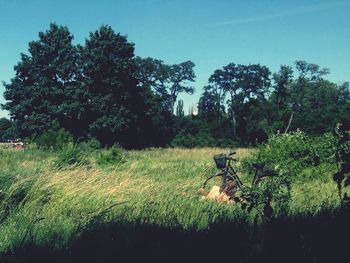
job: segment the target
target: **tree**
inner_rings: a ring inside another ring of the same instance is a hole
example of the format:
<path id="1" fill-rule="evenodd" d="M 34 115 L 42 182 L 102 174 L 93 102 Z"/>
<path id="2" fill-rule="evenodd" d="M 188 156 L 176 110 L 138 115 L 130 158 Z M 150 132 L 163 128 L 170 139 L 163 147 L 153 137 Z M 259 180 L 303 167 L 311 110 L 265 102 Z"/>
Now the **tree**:
<path id="1" fill-rule="evenodd" d="M 127 134 L 131 137 L 137 134 L 136 126 L 137 120 L 137 114 L 140 109 L 138 103 L 142 102 L 139 90 L 137 86 L 137 81 L 134 77 L 135 71 L 135 67 L 133 63 L 134 49 L 134 45 L 128 42 L 125 36 L 115 33 L 111 27 L 107 26 L 102 26 L 94 32 L 90 33 L 90 37 L 85 42 L 85 46 L 79 49 L 81 56 L 82 66 L 83 84 L 86 90 L 87 114 L 88 131 L 91 136 L 95 136 L 104 144 L 110 144 L 117 141 L 123 144 L 133 144 L 129 140 Z"/>
<path id="2" fill-rule="evenodd" d="M 332 131 L 336 124 L 350 119 L 348 112 L 349 112 L 349 102 L 343 99 L 341 91 L 337 86 L 337 85 L 326 80 L 313 81 L 309 80 L 303 84 L 302 89 L 299 89 L 298 85 L 300 85 L 298 81 L 293 82 L 290 87 L 291 92 L 290 105 L 298 105 L 297 111 L 295 111 L 295 115 L 293 119 L 292 128 L 294 130 L 298 128 L 302 129 L 302 130 L 312 134 L 323 134 L 321 133 Z"/>
<path id="3" fill-rule="evenodd" d="M 171 112 L 174 112 L 174 106 L 176 102 L 177 98 L 177 96 L 181 93 L 193 94 L 195 89 L 191 86 L 187 85 L 188 82 L 194 82 L 196 77 L 193 69 L 195 65 L 192 61 L 186 61 L 179 64 L 175 64 L 170 66 L 169 77 L 169 81 L 170 85 L 169 90 L 170 104 L 170 108 Z"/>
<path id="4" fill-rule="evenodd" d="M 258 101 L 264 100 L 266 99 L 266 95 L 270 86 L 270 80 L 269 78 L 270 72 L 268 68 L 259 64 L 243 65 L 238 65 L 231 63 L 221 69 L 217 70 L 213 74 L 209 79 L 209 83 L 214 86 L 230 94 L 229 108 L 230 108 L 229 114 L 231 119 L 233 130 L 233 137 L 235 138 L 237 134 L 236 133 L 238 127 L 237 116 L 238 112 L 241 111 L 245 112 Z M 242 118 L 241 126 L 245 126 L 246 120 Z M 241 127 L 242 135 L 245 128 Z"/>
<path id="5" fill-rule="evenodd" d="M 311 63 L 309 63 L 303 60 L 298 60 L 294 62 L 296 68 L 299 74 L 299 80 L 304 80 L 307 78 L 312 81 L 314 81 L 321 80 L 323 76 L 324 76 L 330 73 L 329 69 L 325 68 L 323 68 L 321 69 L 319 65 Z"/>
<path id="6" fill-rule="evenodd" d="M 293 78 L 293 69 L 289 66 L 281 65 L 279 72 L 273 74 L 273 79 L 275 83 L 274 88 L 273 96 L 272 96 L 275 100 L 278 106 L 282 107 L 285 103 L 288 95 L 288 85 L 292 82 Z"/>
<path id="7" fill-rule="evenodd" d="M 179 100 L 178 103 L 176 110 L 176 116 L 181 117 L 185 116 L 184 115 L 184 107 L 183 100 Z"/>
<path id="8" fill-rule="evenodd" d="M 153 133 L 155 136 L 154 122 L 159 116 L 161 110 L 157 108 L 159 100 L 151 91 L 148 87 L 139 85 L 136 75 L 137 67 L 134 60 L 134 44 L 128 42 L 126 37 L 114 32 L 112 28 L 108 26 L 101 26 L 97 31 L 90 33 L 90 37 L 85 41 L 85 46 L 80 48 L 82 67 L 83 85 L 86 89 L 87 107 L 87 116 L 88 130 L 91 137 L 95 137 L 99 139 L 103 145 L 109 145 L 114 143 L 118 143 L 125 147 L 140 147 L 148 143 L 146 139 Z"/>
<path id="9" fill-rule="evenodd" d="M 220 89 L 216 86 L 211 86 L 209 85 L 204 87 L 204 91 L 201 95 L 200 100 L 199 98 L 198 109 L 199 117 L 204 120 L 209 122 L 222 120 L 225 115 L 224 98 L 225 98 L 224 94 L 225 94 L 223 90 Z"/>
<path id="10" fill-rule="evenodd" d="M 76 112 L 72 109 L 68 109 L 66 102 L 67 98 L 74 100 L 72 96 L 75 92 L 77 85 L 77 77 L 79 72 L 77 65 L 77 54 L 76 49 L 72 44 L 73 37 L 70 33 L 67 27 L 59 26 L 51 23 L 49 31 L 39 33 L 39 40 L 30 42 L 29 45 L 29 55 L 21 54 L 21 61 L 14 67 L 16 74 L 14 78 L 7 84 L 5 82 L 5 89 L 4 96 L 7 101 L 2 107 L 9 111 L 11 116 L 16 122 L 17 128 L 20 136 L 29 136 L 33 134 L 38 134 L 50 128 L 54 120 L 58 120 L 61 125 L 71 128 L 67 122 L 67 119 L 75 119 L 70 115 Z"/>
<path id="11" fill-rule="evenodd" d="M 0 139 L 3 139 L 14 138 L 17 136 L 15 128 L 15 124 L 10 120 L 6 118 L 0 118 Z"/>
<path id="12" fill-rule="evenodd" d="M 186 61 L 179 64 L 167 65 L 160 60 L 149 58 L 142 59 L 138 57 L 134 60 L 138 66 L 137 77 L 141 84 L 151 88 L 158 94 L 162 97 L 163 101 L 163 106 L 167 108 L 172 113 L 174 113 L 174 109 L 177 98 L 180 93 L 194 94 L 194 88 L 188 85 L 188 82 L 195 82 L 195 74 L 193 69 L 195 65 L 192 61 Z"/>

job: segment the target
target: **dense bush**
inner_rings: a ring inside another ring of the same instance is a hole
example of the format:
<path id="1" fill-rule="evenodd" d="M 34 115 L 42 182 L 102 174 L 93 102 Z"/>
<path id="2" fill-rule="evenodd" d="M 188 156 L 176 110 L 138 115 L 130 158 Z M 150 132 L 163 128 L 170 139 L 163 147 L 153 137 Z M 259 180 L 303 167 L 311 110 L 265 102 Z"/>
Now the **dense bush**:
<path id="1" fill-rule="evenodd" d="M 17 136 L 14 122 L 9 120 L 5 118 L 0 118 L 0 139 L 6 139 L 18 137 Z"/>
<path id="2" fill-rule="evenodd" d="M 74 165 L 85 165 L 89 163 L 88 159 L 86 157 L 79 148 L 79 147 L 71 143 L 70 143 L 66 145 L 65 145 L 59 153 L 58 157 L 57 158 L 54 162 L 55 167 L 59 169 L 61 169 Z"/>
<path id="3" fill-rule="evenodd" d="M 52 127 L 35 138 L 34 140 L 38 147 L 42 149 L 49 150 L 60 150 L 69 143 L 73 142 L 73 138 L 64 128 L 60 128 L 58 123 L 56 122 L 55 122 Z"/>
<path id="4" fill-rule="evenodd" d="M 328 133 L 318 137 L 312 137 L 299 130 L 298 131 L 286 134 L 279 134 L 270 136 L 268 142 L 258 147 L 258 151 L 253 157 L 248 159 L 247 162 L 263 162 L 273 167 L 287 170 L 289 174 L 294 175 L 299 174 L 304 167 L 316 166 L 323 162 L 334 162 L 333 158 L 335 150 L 335 139 L 332 134 Z"/>
<path id="5" fill-rule="evenodd" d="M 88 152 L 92 152 L 97 150 L 101 148 L 101 143 L 96 139 L 94 138 L 90 139 L 90 140 L 79 143 L 79 148 L 83 151 Z"/>
<path id="6" fill-rule="evenodd" d="M 216 139 L 210 134 L 206 132 L 200 132 L 194 135 L 190 134 L 180 134 L 176 135 L 174 139 L 170 142 L 170 146 L 173 147 L 183 147 L 187 148 L 206 147 L 232 147 L 237 145 L 230 139 L 220 138 Z"/>
<path id="7" fill-rule="evenodd" d="M 334 135 L 337 139 L 336 143 L 335 160 L 337 164 L 337 172 L 333 174 L 333 180 L 337 183 L 338 193 L 340 200 L 342 204 L 350 205 L 350 198 L 348 194 L 343 192 L 350 184 L 350 125 L 347 123 L 343 123 L 337 125 L 334 131 Z"/>
<path id="8" fill-rule="evenodd" d="M 107 165 L 113 165 L 124 162 L 125 160 L 126 154 L 124 150 L 120 147 L 116 145 L 113 145 L 110 149 L 103 151 L 101 151 L 97 159 L 97 164 L 102 166 Z"/>
<path id="9" fill-rule="evenodd" d="M 334 136 L 330 133 L 317 137 L 310 136 L 299 130 L 295 132 L 270 136 L 268 142 L 259 146 L 257 151 L 250 157 L 243 161 L 243 168 L 250 174 L 254 173 L 252 166 L 253 163 L 265 163 L 265 167 L 271 168 L 277 171 L 278 175 L 271 180 L 271 183 L 265 184 L 261 190 L 264 196 L 268 195 L 273 196 L 272 202 L 274 207 L 274 211 L 279 215 L 286 215 L 290 212 L 289 205 L 291 194 L 291 188 L 292 182 L 302 182 L 306 183 L 310 181 L 319 181 L 323 182 L 328 180 L 327 176 L 335 167 L 335 163 L 334 158 L 336 141 Z"/>

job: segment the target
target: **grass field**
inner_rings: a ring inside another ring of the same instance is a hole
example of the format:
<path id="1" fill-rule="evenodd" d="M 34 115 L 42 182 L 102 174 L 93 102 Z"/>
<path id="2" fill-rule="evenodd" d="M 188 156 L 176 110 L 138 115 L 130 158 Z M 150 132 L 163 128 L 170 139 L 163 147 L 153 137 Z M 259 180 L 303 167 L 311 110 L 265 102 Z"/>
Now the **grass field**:
<path id="1" fill-rule="evenodd" d="M 179 231 L 183 233 L 206 233 L 219 225 L 231 224 L 252 227 L 257 224 L 254 213 L 243 212 L 236 204 L 224 204 L 208 200 L 201 200 L 202 194 L 198 191 L 206 177 L 217 172 L 212 158 L 214 154 L 228 152 L 230 149 L 205 148 L 201 149 L 151 149 L 139 151 L 129 151 L 120 163 L 99 165 L 96 161 L 100 152 L 86 153 L 87 162 L 83 165 L 75 165 L 57 169 L 55 163 L 58 153 L 41 151 L 37 149 L 29 149 L 22 151 L 0 150 L 0 255 L 10 255 L 18 253 L 25 247 L 43 247 L 55 250 L 67 250 L 77 240 L 93 229 L 103 226 L 119 226 L 129 230 L 143 226 Z M 292 181 L 291 196 L 289 207 L 288 218 L 299 216 L 315 216 L 338 209 L 339 204 L 336 185 L 330 177 L 336 168 L 334 164 L 322 164 L 305 169 Z M 238 160 L 237 168 L 244 181 L 248 181 L 251 177 L 243 171 L 241 161 L 255 152 L 255 149 L 236 149 Z M 221 179 L 215 179 L 209 185 L 219 185 Z"/>

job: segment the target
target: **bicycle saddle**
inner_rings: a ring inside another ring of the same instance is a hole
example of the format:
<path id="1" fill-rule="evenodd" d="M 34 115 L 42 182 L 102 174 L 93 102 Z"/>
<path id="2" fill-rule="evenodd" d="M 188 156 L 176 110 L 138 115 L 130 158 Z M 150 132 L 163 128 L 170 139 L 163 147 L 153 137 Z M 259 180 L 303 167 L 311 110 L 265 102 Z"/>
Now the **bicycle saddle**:
<path id="1" fill-rule="evenodd" d="M 252 167 L 259 170 L 264 168 L 265 166 L 265 164 L 263 163 L 254 163 L 253 162 Z"/>

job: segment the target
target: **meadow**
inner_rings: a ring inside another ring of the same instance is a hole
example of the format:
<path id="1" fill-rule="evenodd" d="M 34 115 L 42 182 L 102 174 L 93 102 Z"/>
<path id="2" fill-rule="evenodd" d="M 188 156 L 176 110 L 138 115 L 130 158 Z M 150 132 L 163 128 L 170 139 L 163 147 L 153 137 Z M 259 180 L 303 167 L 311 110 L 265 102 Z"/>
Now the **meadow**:
<path id="1" fill-rule="evenodd" d="M 35 259 L 36 255 L 59 258 L 77 255 L 83 251 L 91 260 L 93 254 L 87 252 L 96 249 L 107 257 L 106 253 L 115 253 L 116 247 L 119 254 L 146 249 L 160 256 L 174 246 L 189 250 L 193 248 L 193 256 L 206 255 L 205 246 L 214 249 L 217 240 L 229 240 L 231 246 L 241 247 L 240 260 L 248 261 L 265 254 L 262 248 L 269 250 L 270 243 L 260 239 L 269 228 L 280 228 L 282 223 L 286 226 L 282 232 L 288 230 L 288 224 L 293 225 L 326 218 L 320 225 L 312 224 L 315 232 L 328 227 L 328 218 L 337 218 L 340 202 L 337 192 L 337 186 L 332 179 L 332 175 L 336 170 L 336 164 L 321 156 L 316 164 L 300 165 L 306 160 L 297 155 L 292 161 L 283 159 L 288 154 L 300 151 L 295 147 L 287 153 L 286 143 L 295 146 L 295 140 L 301 140 L 299 133 L 283 140 L 283 147 L 278 147 L 278 139 L 261 149 L 249 148 L 236 148 L 238 162 L 235 165 L 243 182 L 249 182 L 252 176 L 249 172 L 250 163 L 257 159 L 262 159 L 275 169 L 281 172 L 289 167 L 288 176 L 292 176 L 287 210 L 279 209 L 278 203 L 273 203 L 275 213 L 268 222 L 253 211 L 248 213 L 235 203 L 229 204 L 203 199 L 199 190 L 207 177 L 217 172 L 212 158 L 214 154 L 226 153 L 233 149 L 215 148 L 185 149 L 177 148 L 125 151 L 116 148 L 108 150 L 85 150 L 75 146 L 70 146 L 62 151 L 44 151 L 32 146 L 22 151 L 0 150 L 0 254 L 5 258 L 27 258 L 31 255 Z M 209 188 L 214 185 L 220 185 L 220 178 L 210 181 Z M 301 254 L 311 249 L 306 245 L 301 245 Z M 269 160 L 271 152 L 277 157 Z M 200 245 L 196 251 L 195 241 Z M 302 235 L 300 240 L 309 238 Z"/>

